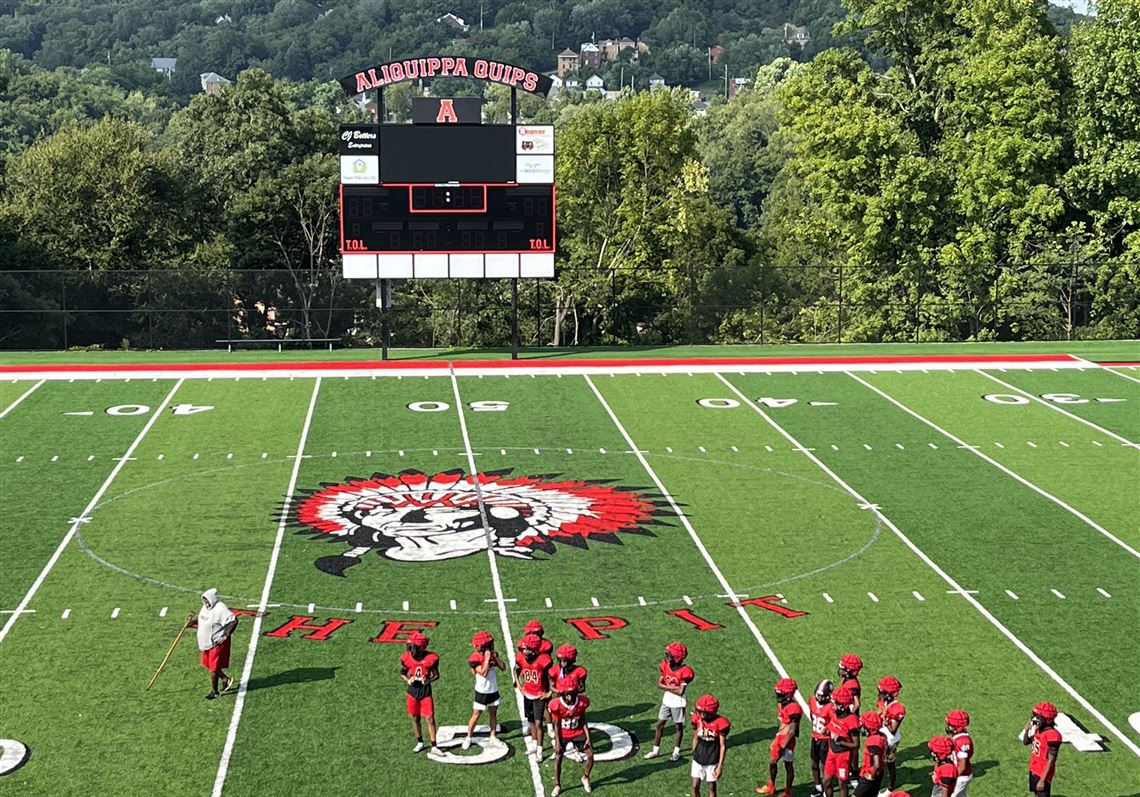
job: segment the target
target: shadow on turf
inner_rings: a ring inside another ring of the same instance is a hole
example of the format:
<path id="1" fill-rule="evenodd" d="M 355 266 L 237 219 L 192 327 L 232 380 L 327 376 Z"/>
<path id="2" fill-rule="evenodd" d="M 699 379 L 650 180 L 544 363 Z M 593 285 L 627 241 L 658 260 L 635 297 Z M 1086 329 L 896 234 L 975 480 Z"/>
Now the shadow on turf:
<path id="1" fill-rule="evenodd" d="M 335 678 L 337 667 L 301 667 L 270 675 L 251 679 L 247 687 L 247 691 L 288 685 L 293 684 L 329 680 Z"/>
<path id="2" fill-rule="evenodd" d="M 600 778 L 596 778 L 592 781 L 595 786 L 603 784 L 625 784 L 637 781 L 652 773 L 665 769 L 682 768 L 687 772 L 691 764 L 691 739 L 688 730 L 682 747 L 683 757 L 675 763 L 669 759 L 668 752 L 671 748 L 673 736 L 672 727 L 668 727 L 663 738 L 663 755 L 655 760 L 643 761 L 636 765 Z M 729 741 L 728 760 L 731 761 L 732 748 L 772 739 L 774 729 L 756 728 L 736 734 L 730 734 Z M 648 735 L 641 738 L 653 740 L 653 723 L 647 723 Z M 640 750 L 635 748 L 635 755 L 640 754 Z"/>

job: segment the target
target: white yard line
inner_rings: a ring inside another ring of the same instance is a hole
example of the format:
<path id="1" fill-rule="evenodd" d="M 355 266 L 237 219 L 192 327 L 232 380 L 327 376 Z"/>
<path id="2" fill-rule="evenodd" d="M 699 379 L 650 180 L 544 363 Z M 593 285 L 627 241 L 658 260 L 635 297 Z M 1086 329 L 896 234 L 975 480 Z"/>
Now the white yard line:
<path id="1" fill-rule="evenodd" d="M 262 619 L 265 612 L 285 530 L 307 439 L 321 383 L 321 376 L 315 379 L 313 390 L 301 433 L 285 498 L 281 511 L 276 535 L 265 580 L 244 663 L 234 707 L 212 792 L 212 797 L 219 797 L 223 789 L 234 747 L 259 639 Z"/>
<path id="2" fill-rule="evenodd" d="M 1055 496 L 1039 487 L 987 455 L 976 446 L 970 446 L 964 441 L 908 407 L 891 396 L 853 373 L 848 372 L 848 376 L 884 398 L 913 417 L 934 429 L 948 438 L 957 442 L 960 447 L 970 451 L 977 456 L 1030 489 L 1064 509 L 1116 544 L 1136 558 L 1140 558 L 1140 552 L 1076 509 Z"/>
<path id="3" fill-rule="evenodd" d="M 487 542 L 487 554 L 503 639 L 506 651 L 515 651 L 515 642 L 511 633 L 500 575 L 492 543 L 492 537 L 486 506 L 480 485 L 476 476 L 478 472 L 467 426 L 457 379 L 454 370 L 449 367 L 450 376 L 468 463 L 469 472 L 475 487 L 480 516 Z M 525 755 L 530 768 L 535 797 L 545 797 L 545 789 L 539 767 L 533 756 Z M 519 717 L 522 721 L 525 715 L 522 694 L 516 689 L 512 689 Z"/>
<path id="4" fill-rule="evenodd" d="M 976 372 L 1013 391 L 1083 424 L 1130 446 L 1137 447 L 1136 443 L 1088 420 L 1065 410 L 1059 406 L 1021 389 L 979 369 Z"/>
<path id="5" fill-rule="evenodd" d="M 803 450 L 804 455 L 856 500 L 871 507 L 876 516 L 893 531 L 898 538 L 917 556 L 970 604 L 1004 636 L 1012 643 L 1138 757 L 1140 757 L 1140 747 L 1111 722 L 1083 696 L 990 612 L 977 598 L 963 587 L 919 548 L 885 515 L 812 453 Z M 746 404 L 758 414 L 774 429 L 799 449 L 803 448 L 799 442 L 734 385 L 718 373 L 719 378 Z"/>
<path id="6" fill-rule="evenodd" d="M 608 403 L 596 387 L 589 375 L 585 373 L 584 378 L 612 421 L 636 455 L 646 472 L 666 500 L 689 535 L 723 590 L 724 594 L 733 595 L 739 594 L 732 587 L 709 553 L 696 531 L 639 449 Z M 777 672 L 782 677 L 788 677 L 788 673 L 770 645 L 753 621 L 742 604 L 733 600 L 736 610 Z M 796 698 L 803 704 L 804 698 Z"/>
<path id="7" fill-rule="evenodd" d="M 22 402 L 32 393 L 45 383 L 46 380 L 41 379 L 37 382 L 0 413 L 0 418 L 4 418 L 6 416 Z"/>
<path id="8" fill-rule="evenodd" d="M 80 525 L 90 520 L 90 515 L 104 494 L 158 418 L 163 414 L 167 406 L 183 382 L 180 378 L 174 385 L 131 444 L 123 456 L 119 458 L 106 479 L 79 516 L 73 519 L 69 530 L 47 563 L 5 624 L 0 630 L 0 643 L 4 640 L 15 623 L 24 611 L 66 548 L 74 537 Z"/>

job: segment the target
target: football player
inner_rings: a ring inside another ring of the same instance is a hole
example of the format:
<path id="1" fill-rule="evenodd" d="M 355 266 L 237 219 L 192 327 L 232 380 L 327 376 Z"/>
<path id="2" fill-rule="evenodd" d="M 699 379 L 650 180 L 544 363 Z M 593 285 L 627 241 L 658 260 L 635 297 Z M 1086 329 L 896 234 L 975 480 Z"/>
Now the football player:
<path id="1" fill-rule="evenodd" d="M 1051 797 L 1051 784 L 1055 775 L 1057 754 L 1063 740 L 1060 732 L 1054 727 L 1058 711 L 1055 706 L 1047 702 L 1041 702 L 1035 706 L 1030 720 L 1026 724 L 1021 735 L 1024 745 L 1033 745 L 1029 765 L 1029 792 L 1035 796 Z"/>
<path id="2" fill-rule="evenodd" d="M 863 748 L 863 762 L 858 774 L 858 782 L 854 792 L 854 797 L 877 797 L 882 781 L 884 772 L 883 765 L 886 747 L 886 740 L 881 731 L 883 723 L 878 713 L 869 710 L 860 717 L 860 727 L 866 738 Z"/>
<path id="3" fill-rule="evenodd" d="M 954 761 L 954 748 L 953 743 L 947 736 L 936 736 L 929 741 L 927 746 L 934 764 L 932 776 L 933 785 L 931 797 L 951 797 L 957 780 L 957 767 Z"/>
<path id="4" fill-rule="evenodd" d="M 860 657 L 854 654 L 845 654 L 840 659 L 838 665 L 839 686 L 848 690 L 852 696 L 852 711 L 858 717 L 861 704 L 861 686 L 858 676 L 864 665 Z M 860 735 L 855 733 L 855 746 L 850 753 L 850 761 L 848 769 L 852 777 L 850 785 L 853 789 L 856 784 L 859 765 L 859 749 Z"/>
<path id="5" fill-rule="evenodd" d="M 524 701 L 524 730 L 529 727 L 528 751 L 534 754 L 538 762 L 542 762 L 543 732 L 543 719 L 547 702 L 550 697 L 549 672 L 552 662 L 549 656 L 540 653 L 541 639 L 533 634 L 526 634 L 518 643 L 519 651 L 515 657 L 514 680 L 515 687 L 521 690 Z"/>
<path id="6" fill-rule="evenodd" d="M 544 637 L 544 628 L 541 622 L 536 619 L 528 620 L 524 627 L 524 635 L 533 634 L 540 640 L 539 650 L 539 654 L 548 656 L 553 659 L 553 643 Z"/>
<path id="7" fill-rule="evenodd" d="M 795 697 L 798 687 L 797 683 L 792 678 L 782 678 L 775 684 L 775 696 L 778 706 L 778 731 L 775 739 L 770 747 L 769 780 L 766 785 L 756 787 L 755 791 L 760 794 L 771 795 L 776 794 L 775 782 L 778 772 L 779 761 L 783 760 L 785 771 L 785 782 L 784 797 L 791 797 L 794 778 L 794 752 L 803 712 Z"/>
<path id="8" fill-rule="evenodd" d="M 577 650 L 573 644 L 564 644 L 556 650 L 556 663 L 551 666 L 548 675 L 550 685 L 556 685 L 561 677 L 572 676 L 578 679 L 578 693 L 586 692 L 587 669 L 576 662 Z M 579 762 L 584 760 L 581 752 L 575 749 L 567 752 L 568 756 Z M 553 723 L 547 727 L 552 740 L 555 734 Z M 551 721 L 550 705 L 548 702 L 546 718 Z"/>
<path id="9" fill-rule="evenodd" d="M 831 698 L 835 687 L 831 681 L 825 679 L 818 683 L 813 694 L 809 699 L 809 709 L 812 725 L 811 748 L 811 764 L 814 782 L 812 795 L 823 795 L 823 790 L 821 773 L 827 757 L 830 736 L 827 730 L 827 725 L 831 718 L 832 705 Z"/>
<path id="10" fill-rule="evenodd" d="M 491 744 L 498 745 L 497 728 L 497 708 L 500 703 L 496 670 L 501 671 L 505 670 L 505 665 L 499 658 L 494 648 L 494 641 L 492 635 L 485 631 L 479 631 L 472 637 L 472 645 L 476 651 L 466 660 L 474 676 L 475 692 L 472 714 L 467 727 L 467 734 L 462 744 L 462 750 L 470 749 L 474 729 L 484 710 L 488 711 Z"/>
<path id="11" fill-rule="evenodd" d="M 658 756 L 661 740 L 667 723 L 671 721 L 675 727 L 675 743 L 671 756 L 672 761 L 680 760 L 683 735 L 686 704 L 685 691 L 695 677 L 694 671 L 684 663 L 687 656 L 687 647 L 679 641 L 674 641 L 665 646 L 665 656 L 659 664 L 660 671 L 657 688 L 663 692 L 656 725 L 653 746 L 643 758 L 652 759 Z"/>
<path id="12" fill-rule="evenodd" d="M 858 747 L 859 718 L 854 712 L 854 698 L 848 690 L 842 687 L 832 692 L 832 707 L 827 725 L 829 736 L 829 746 L 827 756 L 825 760 L 823 788 L 826 797 L 832 797 L 834 785 L 838 781 L 840 797 L 848 797 L 851 755 Z"/>
<path id="13" fill-rule="evenodd" d="M 897 678 L 888 675 L 879 681 L 878 686 L 879 697 L 876 706 L 882 722 L 881 732 L 885 739 L 886 747 L 883 757 L 887 775 L 888 790 L 894 789 L 896 782 L 896 766 L 897 752 L 901 739 L 900 725 L 906 716 L 906 708 L 898 698 L 902 684 Z"/>
<path id="14" fill-rule="evenodd" d="M 585 792 L 591 792 L 590 775 L 594 759 L 586 716 L 586 711 L 590 704 L 589 697 L 579 694 L 580 688 L 578 679 L 574 674 L 560 677 L 556 683 L 557 697 L 551 700 L 549 706 L 551 716 L 557 727 L 556 732 L 552 739 L 554 768 L 554 787 L 551 793 L 552 797 L 556 797 L 562 792 L 560 783 L 563 753 L 568 745 L 572 744 L 584 753 L 585 768 L 581 781 Z"/>
<path id="15" fill-rule="evenodd" d="M 731 726 L 727 718 L 719 714 L 719 701 L 709 693 L 698 698 L 695 702 L 695 711 L 691 718 L 694 731 L 692 746 L 691 776 L 692 780 L 691 797 L 700 797 L 700 784 L 704 782 L 709 784 L 709 797 L 717 797 L 717 783 L 723 773 L 727 744 L 727 736 Z"/>
<path id="16" fill-rule="evenodd" d="M 431 748 L 428 754 L 438 756 L 443 754 L 436 744 L 437 732 L 432 694 L 432 684 L 439 679 L 439 657 L 433 652 L 426 650 L 430 640 L 421 632 L 415 630 L 409 635 L 406 651 L 400 656 L 401 678 L 407 684 L 406 707 L 411 719 L 416 742 L 412 752 L 421 752 L 424 748 L 422 734 L 421 719 L 426 717 Z"/>
<path id="17" fill-rule="evenodd" d="M 971 718 L 966 711 L 958 709 L 949 712 L 945 717 L 946 731 L 954 745 L 954 760 L 959 774 L 952 797 L 967 797 L 969 785 L 972 779 L 972 765 L 971 761 L 974 750 L 971 736 L 967 730 Z"/>

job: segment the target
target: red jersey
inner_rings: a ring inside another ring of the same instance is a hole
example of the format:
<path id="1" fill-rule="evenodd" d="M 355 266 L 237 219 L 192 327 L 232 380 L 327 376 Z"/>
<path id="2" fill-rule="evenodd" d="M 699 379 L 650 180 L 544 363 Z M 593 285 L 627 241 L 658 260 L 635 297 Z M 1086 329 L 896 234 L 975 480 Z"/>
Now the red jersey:
<path id="1" fill-rule="evenodd" d="M 936 764 L 932 777 L 933 784 L 937 787 L 945 786 L 951 793 L 956 785 L 958 776 L 957 769 L 954 764 L 945 762 Z"/>
<path id="2" fill-rule="evenodd" d="M 405 651 L 400 658 L 402 675 L 412 678 L 414 682 L 407 685 L 407 693 L 418 700 L 432 695 L 431 685 L 428 681 L 429 675 L 438 668 L 439 656 L 433 652 L 428 651 L 419 659 L 414 658 L 409 651 Z"/>
<path id="3" fill-rule="evenodd" d="M 517 677 L 525 696 L 532 698 L 538 698 L 547 691 L 549 682 L 548 673 L 552 665 L 551 659 L 547 655 L 541 654 L 535 657 L 532 661 L 528 661 L 522 652 L 516 654 L 515 661 L 518 672 Z"/>
<path id="4" fill-rule="evenodd" d="M 797 723 L 796 731 L 795 735 L 798 736 L 799 730 L 798 722 L 803 718 L 803 712 L 801 707 L 794 699 L 792 702 L 778 707 L 778 720 L 781 725 L 788 725 L 794 722 Z"/>
<path id="5" fill-rule="evenodd" d="M 539 655 L 547 655 L 553 659 L 553 643 L 549 640 L 545 638 L 540 638 Z"/>
<path id="6" fill-rule="evenodd" d="M 1051 750 L 1056 755 L 1063 740 L 1061 733 L 1055 728 L 1051 727 L 1044 729 L 1037 730 L 1033 737 L 1032 744 L 1032 750 L 1029 765 L 1029 772 L 1041 778 L 1045 778 L 1046 783 L 1051 783 L 1054 774 L 1049 772 L 1048 752 Z"/>
<path id="7" fill-rule="evenodd" d="M 580 665 L 576 664 L 565 671 L 557 662 L 549 668 L 548 673 L 549 682 L 553 688 L 557 688 L 557 678 L 565 676 L 573 676 L 577 677 L 579 684 L 579 692 L 586 692 L 587 669 Z"/>
<path id="8" fill-rule="evenodd" d="M 880 733 L 873 733 L 866 738 L 863 751 L 863 763 L 859 773 L 865 780 L 874 780 L 881 775 L 883 757 L 886 747 L 885 737 Z M 879 757 L 879 765 L 876 769 L 873 760 L 874 755 Z"/>
<path id="9" fill-rule="evenodd" d="M 968 733 L 965 732 L 956 734 L 951 738 L 954 745 L 954 751 L 955 761 L 964 760 L 965 764 L 961 773 L 963 776 L 972 775 L 972 765 L 971 761 L 974 750 L 971 737 Z"/>
<path id="10" fill-rule="evenodd" d="M 837 754 L 852 752 L 842 745 L 838 744 L 838 740 L 849 740 L 853 738 L 858 738 L 859 726 L 859 718 L 853 713 L 843 717 L 838 717 L 833 710 L 827 724 L 829 733 L 831 751 Z"/>
<path id="11" fill-rule="evenodd" d="M 688 666 L 683 664 L 676 669 L 672 669 L 668 660 L 662 660 L 659 664 L 660 673 L 665 686 L 674 687 L 690 684 L 695 678 L 695 672 Z"/>
<path id="12" fill-rule="evenodd" d="M 842 682 L 839 688 L 848 689 L 854 698 L 858 699 L 861 695 L 861 687 L 858 678 L 853 677 L 847 679 Z"/>
<path id="13" fill-rule="evenodd" d="M 885 724 L 889 720 L 896 720 L 900 726 L 906 715 L 906 710 L 905 706 L 902 702 L 895 700 L 888 704 L 881 699 L 876 701 L 876 707 Z"/>
<path id="14" fill-rule="evenodd" d="M 719 740 L 722 736 L 726 737 L 730 729 L 730 721 L 722 715 L 717 715 L 707 722 L 702 719 L 699 712 L 694 712 L 690 718 L 694 729 L 697 742 L 693 755 L 693 761 L 703 766 L 709 766 L 716 765 L 719 761 Z"/>
<path id="15" fill-rule="evenodd" d="M 829 702 L 821 705 L 813 694 L 809 699 L 809 709 L 811 717 L 812 727 L 812 739 L 817 740 L 828 740 L 830 737 L 826 727 L 834 716 L 833 705 Z"/>
<path id="16" fill-rule="evenodd" d="M 551 718 L 558 725 L 560 738 L 565 739 L 571 739 L 579 736 L 584 732 L 586 723 L 585 714 L 590 704 L 589 698 L 584 695 L 579 695 L 573 704 L 567 704 L 562 697 L 558 697 L 550 702 L 549 707 Z"/>

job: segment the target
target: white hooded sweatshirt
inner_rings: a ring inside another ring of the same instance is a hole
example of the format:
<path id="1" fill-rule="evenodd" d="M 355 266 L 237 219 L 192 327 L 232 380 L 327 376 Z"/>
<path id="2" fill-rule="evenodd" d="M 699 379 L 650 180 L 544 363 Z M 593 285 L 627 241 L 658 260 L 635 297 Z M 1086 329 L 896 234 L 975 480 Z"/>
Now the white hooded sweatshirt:
<path id="1" fill-rule="evenodd" d="M 202 593 L 205 603 L 198 613 L 197 638 L 198 647 L 202 651 L 207 651 L 222 641 L 223 629 L 237 618 L 232 611 L 218 599 L 218 591 L 214 587 Z"/>

